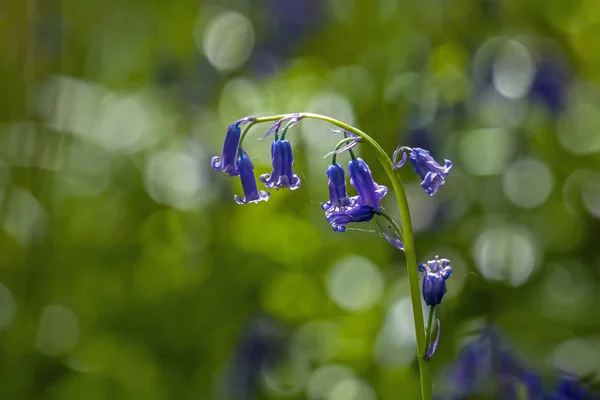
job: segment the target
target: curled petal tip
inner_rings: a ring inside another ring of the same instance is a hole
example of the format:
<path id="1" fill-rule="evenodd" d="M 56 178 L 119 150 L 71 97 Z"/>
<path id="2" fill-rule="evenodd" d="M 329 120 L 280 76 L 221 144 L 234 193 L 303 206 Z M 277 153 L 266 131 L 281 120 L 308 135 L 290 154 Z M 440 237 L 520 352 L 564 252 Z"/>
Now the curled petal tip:
<path id="1" fill-rule="evenodd" d="M 437 330 L 436 339 L 432 342 L 430 346 L 425 353 L 423 357 L 424 360 L 427 360 L 431 358 L 435 352 L 437 348 L 439 342 L 441 330 L 441 327 L 440 322 L 438 318 L 436 318 L 437 322 Z"/>
<path id="2" fill-rule="evenodd" d="M 360 141 L 358 137 L 356 139 L 349 142 L 349 143 L 342 147 L 338 149 L 332 151 L 328 153 L 323 157 L 326 158 L 334 154 L 339 154 L 351 149 L 355 147 L 359 142 Z"/>
<path id="3" fill-rule="evenodd" d="M 257 119 L 256 116 L 247 116 L 245 117 L 240 119 L 235 122 L 235 123 L 237 126 L 248 123 L 253 122 Z"/>
<path id="4" fill-rule="evenodd" d="M 405 250 L 403 240 L 400 238 L 399 233 L 394 231 L 396 236 L 397 237 L 394 237 L 386 232 L 378 221 L 377 222 L 377 223 L 383 235 L 390 245 L 402 251 L 404 251 Z"/>

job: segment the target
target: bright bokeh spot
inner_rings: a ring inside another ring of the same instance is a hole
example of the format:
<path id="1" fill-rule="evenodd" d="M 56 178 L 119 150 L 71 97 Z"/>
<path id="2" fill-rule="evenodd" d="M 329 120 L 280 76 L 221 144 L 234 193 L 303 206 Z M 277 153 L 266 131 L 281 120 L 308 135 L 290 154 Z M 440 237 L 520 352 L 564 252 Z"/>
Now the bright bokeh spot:
<path id="1" fill-rule="evenodd" d="M 207 178 L 198 164 L 198 160 L 184 153 L 170 152 L 153 153 L 146 166 L 145 173 L 145 183 L 146 189 L 155 201 L 164 204 L 168 204 L 178 208 L 187 209 L 194 208 L 196 205 L 205 203 L 211 197 L 204 193 L 200 196 L 200 192 L 208 183 Z"/>
<path id="2" fill-rule="evenodd" d="M 493 281 L 503 281 L 512 286 L 519 286 L 526 282 L 534 270 L 537 260 L 537 245 L 529 229 L 522 226 L 508 226 L 500 228 L 490 228 L 481 233 L 474 244 L 473 253 L 476 267 L 485 279 Z"/>
<path id="3" fill-rule="evenodd" d="M 14 188 L 11 193 L 8 205 L 8 211 L 3 222 L 3 229 L 11 236 L 22 246 L 27 247 L 34 241 L 44 236 L 47 222 L 47 215 L 38 200 L 29 192 L 18 188 Z"/>
<path id="4" fill-rule="evenodd" d="M 493 80 L 495 88 L 499 93 L 508 98 L 515 99 L 521 98 L 527 94 L 532 83 L 535 71 L 535 66 L 531 55 L 528 49 L 522 44 L 514 40 L 508 40 L 503 46 L 497 59 L 493 66 Z"/>
<path id="5" fill-rule="evenodd" d="M 563 147 L 569 151 L 576 154 L 587 154 L 596 152 L 600 150 L 600 110 L 598 106 L 600 98 L 600 91 L 589 83 L 579 82 L 571 86 L 568 97 L 568 106 L 566 112 L 561 114 L 557 127 L 557 132 L 558 138 Z"/>
<path id="6" fill-rule="evenodd" d="M 336 262 L 331 268 L 328 274 L 327 283 L 327 290 L 330 297 L 343 309 L 351 312 L 364 311 L 369 309 L 379 302 L 383 293 L 384 285 L 383 277 L 380 271 L 376 265 L 368 259 L 358 256 L 350 256 Z"/>
<path id="7" fill-rule="evenodd" d="M 373 388 L 366 382 L 357 378 L 347 378 L 336 384 L 329 394 L 327 400 L 376 400 L 377 398 Z"/>
<path id="8" fill-rule="evenodd" d="M 465 132 L 461 137 L 459 150 L 462 164 L 467 171 L 473 175 L 484 176 L 500 174 L 504 169 L 508 163 L 514 151 L 515 141 L 514 135 L 506 129 L 494 128 L 488 129 L 478 129 Z"/>
<path id="9" fill-rule="evenodd" d="M 328 321 L 311 321 L 300 327 L 296 332 L 293 338 L 293 343 L 294 347 L 301 351 L 311 359 L 320 362 L 326 361 L 334 357 L 338 350 L 338 343 L 340 336 L 340 327 L 335 323 Z"/>
<path id="10" fill-rule="evenodd" d="M 57 305 L 48 305 L 42 309 L 36 340 L 36 348 L 41 352 L 50 356 L 56 356 L 65 354 L 75 347 L 79 339 L 80 329 L 78 320 L 74 313 L 69 309 L 63 306 Z"/>
<path id="11" fill-rule="evenodd" d="M 202 36 L 200 37 L 198 27 L 194 35 L 197 43 L 201 47 L 209 61 L 217 70 L 225 72 L 239 68 L 247 61 L 253 50 L 255 38 L 253 25 L 247 17 L 240 13 L 232 11 L 227 11 L 213 16 L 204 29 Z"/>
<path id="12" fill-rule="evenodd" d="M 312 373 L 307 386 L 306 393 L 311 400 L 324 400 L 330 398 L 331 392 L 336 385 L 341 382 L 354 377 L 354 372 L 347 366 L 339 364 L 326 364 L 319 367 Z"/>
<path id="13" fill-rule="evenodd" d="M 414 345 L 416 338 L 414 328 L 414 323 L 412 311 L 412 304 L 409 297 L 404 297 L 394 303 L 387 312 L 384 324 L 376 339 L 374 346 L 374 357 L 378 364 L 383 365 L 397 367 L 405 366 L 411 363 L 415 359 Z M 408 284 L 407 281 L 402 283 Z"/>
<path id="14" fill-rule="evenodd" d="M 600 372 L 600 359 L 598 355 L 600 351 L 600 338 L 593 341 L 581 338 L 573 338 L 562 343 L 556 348 L 549 361 L 552 366 L 558 370 L 563 371 L 580 376 L 586 376 L 596 374 Z"/>
<path id="15" fill-rule="evenodd" d="M 534 158 L 528 158 L 514 162 L 504 174 L 503 185 L 506 196 L 512 203 L 521 208 L 530 209 L 538 207 L 545 203 L 548 199 L 553 189 L 554 181 L 552 174 L 546 163 Z"/>

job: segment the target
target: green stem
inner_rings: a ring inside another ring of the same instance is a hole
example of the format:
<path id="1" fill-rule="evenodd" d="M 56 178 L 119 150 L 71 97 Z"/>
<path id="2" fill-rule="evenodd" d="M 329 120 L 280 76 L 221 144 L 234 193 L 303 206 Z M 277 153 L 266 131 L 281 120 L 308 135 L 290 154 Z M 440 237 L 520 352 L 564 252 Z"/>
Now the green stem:
<path id="1" fill-rule="evenodd" d="M 390 180 L 396 196 L 400 214 L 408 275 L 409 284 L 416 338 L 417 355 L 420 377 L 422 400 L 432 400 L 432 385 L 430 364 L 428 360 L 423 359 L 426 343 L 424 322 L 418 273 L 417 261 L 408 202 L 402 181 L 399 172 L 394 171 L 391 159 L 380 145 L 372 138 L 361 130 L 330 117 L 313 113 L 300 113 L 300 118 L 309 118 L 321 120 L 337 126 L 358 136 L 362 144 L 366 144 L 374 150 L 378 160 L 383 167 Z M 245 129 L 240 140 L 240 145 L 248 130 L 255 123 L 259 123 L 279 120 L 289 115 L 285 114 L 258 118 Z"/>
<path id="2" fill-rule="evenodd" d="M 336 163 L 336 159 L 337 153 L 334 152 L 340 149 L 340 148 L 349 143 L 356 140 L 355 138 L 344 138 L 346 139 L 342 139 L 335 147 L 333 151 L 332 161 L 332 165 Z"/>
<path id="3" fill-rule="evenodd" d="M 430 306 L 429 313 L 428 322 L 426 332 L 426 344 L 424 350 L 426 353 L 431 343 L 431 332 L 432 324 L 434 313 L 435 306 Z"/>

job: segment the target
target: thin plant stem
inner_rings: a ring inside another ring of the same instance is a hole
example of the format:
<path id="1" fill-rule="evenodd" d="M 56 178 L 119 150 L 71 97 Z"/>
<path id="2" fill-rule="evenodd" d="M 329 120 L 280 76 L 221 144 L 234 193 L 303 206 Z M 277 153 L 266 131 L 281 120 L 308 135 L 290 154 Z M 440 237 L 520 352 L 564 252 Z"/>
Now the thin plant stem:
<path id="1" fill-rule="evenodd" d="M 428 322 L 426 332 L 426 344 L 423 352 L 427 352 L 431 343 L 431 336 L 432 324 L 434 313 L 435 306 L 430 306 L 429 313 Z"/>
<path id="2" fill-rule="evenodd" d="M 391 159 L 381 146 L 371 137 L 359 129 L 327 116 L 313 113 L 298 113 L 299 118 L 310 118 L 324 121 L 339 127 L 354 134 L 360 138 L 360 142 L 372 148 L 375 152 L 378 160 L 386 172 L 394 190 L 399 208 L 402 230 L 395 226 L 398 232 L 402 232 L 409 284 L 416 338 L 417 356 L 420 378 L 422 400 L 432 400 L 432 387 L 431 370 L 429 360 L 424 360 L 426 339 L 419 281 L 416 253 L 407 197 L 399 172 L 394 170 Z M 250 127 L 257 123 L 276 121 L 289 116 L 288 114 L 263 117 L 258 117 L 245 128 L 240 140 L 240 146 Z"/>

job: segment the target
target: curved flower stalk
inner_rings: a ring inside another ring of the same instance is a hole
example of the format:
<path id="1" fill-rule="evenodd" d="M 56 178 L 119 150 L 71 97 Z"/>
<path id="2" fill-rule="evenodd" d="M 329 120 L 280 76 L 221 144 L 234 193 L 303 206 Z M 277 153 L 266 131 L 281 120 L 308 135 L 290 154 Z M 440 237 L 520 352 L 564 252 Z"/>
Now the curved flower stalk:
<path id="1" fill-rule="evenodd" d="M 322 204 L 326 219 L 335 232 L 345 232 L 347 224 L 367 222 L 378 216 L 383 216 L 391 223 L 394 230 L 393 236 L 384 232 L 384 236 L 391 245 L 403 251 L 406 258 L 415 330 L 422 400 L 432 400 L 432 386 L 429 359 L 435 350 L 440 332 L 438 322 L 438 333 L 433 345 L 429 345 L 433 310 L 432 305 L 427 332 L 425 328 L 421 305 L 417 262 L 408 203 L 402 181 L 396 169 L 404 163 L 398 163 L 397 157 L 402 153 L 404 161 L 408 150 L 415 170 L 423 179 L 422 185 L 430 195 L 436 194 L 451 169 L 451 162 L 446 159 L 446 166 L 442 167 L 431 158 L 426 150 L 401 147 L 394 154 L 394 163 L 377 142 L 361 130 L 327 116 L 311 113 L 295 113 L 262 117 L 247 117 L 231 125 L 227 132 L 222 158 L 213 159 L 213 168 L 240 175 L 244 192 L 244 198 L 235 200 L 240 204 L 267 200 L 270 194 L 257 189 L 250 158 L 242 148 L 243 141 L 251 127 L 259 123 L 274 122 L 263 138 L 273 134 L 275 138 L 271 148 L 273 172 L 262 175 L 260 180 L 269 189 L 287 188 L 293 190 L 300 188 L 300 180 L 292 170 L 293 158 L 291 144 L 285 138 L 287 130 L 305 118 L 317 119 L 332 124 L 340 129 L 332 129 L 333 134 L 341 133 L 345 136 L 331 153 L 333 161 L 326 171 L 330 199 Z M 352 149 L 359 144 L 364 144 L 373 150 L 392 184 L 400 212 L 401 225 L 382 210 L 381 199 L 388 193 L 388 188 L 375 182 L 370 169 L 365 161 L 355 156 Z M 347 151 L 351 157 L 348 166 L 349 181 L 358 193 L 348 197 L 344 167 L 336 161 L 336 156 Z M 235 145 L 238 149 L 237 166 L 231 160 Z M 239 126 L 243 123 L 249 123 L 241 134 Z M 437 280 L 431 287 L 441 287 Z M 443 294 L 436 293 L 440 301 Z M 282 131 L 279 138 L 279 131 L 284 124 Z"/>

